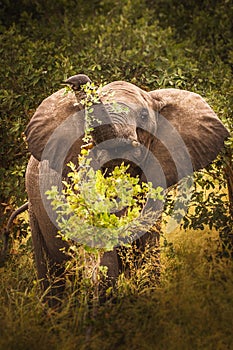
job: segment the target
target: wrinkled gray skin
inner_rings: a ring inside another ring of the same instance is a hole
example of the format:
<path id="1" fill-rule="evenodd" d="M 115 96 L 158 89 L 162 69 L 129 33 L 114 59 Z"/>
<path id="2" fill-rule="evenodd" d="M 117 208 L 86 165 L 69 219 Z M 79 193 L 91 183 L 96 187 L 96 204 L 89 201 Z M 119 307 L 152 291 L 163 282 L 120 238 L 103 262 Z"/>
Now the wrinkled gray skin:
<path id="1" fill-rule="evenodd" d="M 199 95 L 187 91 L 175 89 L 164 89 L 147 92 L 132 84 L 122 81 L 115 81 L 105 86 L 103 90 L 114 92 L 113 98 L 110 94 L 101 96 L 102 105 L 96 107 L 102 111 L 97 117 L 110 125 L 94 128 L 93 139 L 97 147 L 93 150 L 94 166 L 98 167 L 101 159 L 101 168 L 112 168 L 123 159 L 132 159 L 130 171 L 133 175 L 138 174 L 144 182 L 148 176 L 155 186 L 161 184 L 166 188 L 176 183 L 183 177 L 198 169 L 205 167 L 216 157 L 223 146 L 228 133 L 211 108 Z M 83 108 L 81 104 L 76 102 L 79 96 L 75 87 L 75 94 L 71 92 L 64 94 L 64 89 L 59 90 L 43 101 L 34 114 L 25 132 L 31 157 L 27 168 L 26 179 L 26 188 L 29 200 L 30 223 L 35 253 L 35 257 L 39 279 L 42 279 L 44 289 L 50 285 L 54 276 L 63 276 L 63 263 L 68 257 L 60 250 L 68 245 L 57 236 L 57 229 L 48 217 L 42 201 L 39 185 L 39 168 L 44 161 L 43 152 L 47 143 L 57 126 Z M 76 162 L 83 142 L 81 136 L 76 140 L 66 156 L 62 168 L 57 164 L 57 160 L 62 151 L 63 144 L 70 139 L 69 130 L 63 130 L 59 144 L 51 142 L 49 146 L 51 157 L 49 165 L 56 173 L 63 172 L 63 177 L 67 176 L 65 164 L 70 160 Z M 116 251 L 105 253 L 101 263 L 107 265 L 109 277 L 116 278 L 119 273 L 119 259 Z M 174 133 L 168 130 L 164 118 L 173 126 L 182 139 L 186 146 L 185 150 L 180 149 L 175 140 Z M 84 115 L 79 116 L 75 121 L 78 134 L 84 134 Z M 165 181 L 161 177 L 161 170 L 156 174 L 156 166 L 152 165 L 149 154 L 153 154 L 159 163 L 164 175 Z M 129 106 L 127 114 L 124 110 L 117 111 L 111 108 L 111 99 L 123 106 Z M 52 294 L 59 294 L 63 288 L 62 278 L 61 283 L 52 285 Z M 117 138 L 117 141 L 108 148 L 103 147 L 103 141 Z M 109 161 L 116 150 L 119 155 L 120 161 Z M 177 161 L 183 165 L 177 172 Z M 71 78 L 71 83 L 75 85 L 75 80 Z M 176 158 L 175 163 L 173 159 L 174 153 Z M 139 145 L 144 145 L 143 151 Z M 182 161 L 187 156 L 187 162 Z M 133 159 L 138 165 L 134 165 Z M 190 171 L 190 159 L 192 166 Z"/>

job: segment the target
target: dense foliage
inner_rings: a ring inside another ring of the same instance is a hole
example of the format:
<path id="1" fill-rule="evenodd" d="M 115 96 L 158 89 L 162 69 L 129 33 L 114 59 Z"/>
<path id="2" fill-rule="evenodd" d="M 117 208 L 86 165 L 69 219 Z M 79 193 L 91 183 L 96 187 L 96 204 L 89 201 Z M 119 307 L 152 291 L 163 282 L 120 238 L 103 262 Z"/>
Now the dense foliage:
<path id="1" fill-rule="evenodd" d="M 1 166 L 0 170 L 1 212 L 8 213 L 7 209 L 17 206 L 26 200 L 26 194 L 24 188 L 24 176 L 28 155 L 23 137 L 25 127 L 39 103 L 48 95 L 60 88 L 60 84 L 66 77 L 79 72 L 87 73 L 96 83 L 121 79 L 129 81 L 149 90 L 167 87 L 182 88 L 197 92 L 205 97 L 229 129 L 233 131 L 232 104 L 232 66 L 233 62 L 232 39 L 232 23 L 233 5 L 227 0 L 218 1 L 210 0 L 202 2 L 189 0 L 177 3 L 171 0 L 161 1 L 140 0 L 108 1 L 80 1 L 64 0 L 45 2 L 23 0 L 17 1 L 12 7 L 10 1 L 4 0 L 0 11 L 1 45 L 1 55 L 0 74 L 2 79 L 1 96 Z M 224 162 L 219 160 L 213 174 L 216 178 L 219 174 L 219 170 L 224 168 Z M 231 153 L 228 157 L 228 176 L 232 167 Z M 232 197 L 232 174 L 228 182 L 230 194 Z M 202 178 L 201 185 L 203 191 L 208 186 Z M 229 217 L 229 208 L 226 203 L 226 211 L 222 214 Z M 232 144 L 229 140 L 228 150 L 232 153 Z M 223 186 L 227 187 L 227 182 L 223 179 Z M 198 216 L 204 216 L 201 209 Z M 1 222 L 6 220 L 1 214 Z M 209 180 L 214 185 L 213 178 Z M 205 201 L 205 207 L 209 205 Z"/>
<path id="2" fill-rule="evenodd" d="M 138 229 L 143 234 L 149 229 L 148 220 L 142 218 L 140 214 L 142 208 L 146 203 L 149 198 L 155 200 L 163 200 L 162 191 L 162 187 L 154 189 L 151 183 L 139 183 L 139 177 L 131 177 L 127 170 L 128 166 L 122 164 L 114 169 L 107 177 L 99 170 L 95 171 L 87 165 L 87 158 L 83 157 L 79 163 L 81 167 L 78 171 L 73 163 L 69 164 L 71 170 L 68 175 L 69 181 L 64 181 L 65 188 L 61 194 L 55 185 L 47 194 L 52 203 L 53 208 L 57 214 L 57 223 L 63 238 L 70 239 L 83 244 L 87 250 L 91 249 L 101 248 L 105 251 L 113 250 L 115 246 L 122 245 L 128 246 L 135 236 Z M 126 214 L 120 216 L 119 213 Z M 152 222 L 150 218 L 149 225 Z"/>

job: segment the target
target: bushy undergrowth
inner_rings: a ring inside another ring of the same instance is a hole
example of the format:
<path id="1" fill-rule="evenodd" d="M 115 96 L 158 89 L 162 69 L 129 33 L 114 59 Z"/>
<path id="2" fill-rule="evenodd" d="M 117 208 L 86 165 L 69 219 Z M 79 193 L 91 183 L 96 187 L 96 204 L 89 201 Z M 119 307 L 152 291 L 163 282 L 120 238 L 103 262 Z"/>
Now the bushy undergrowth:
<path id="1" fill-rule="evenodd" d="M 75 288 L 75 283 L 67 287 L 67 294 L 59 311 L 46 310 L 42 302 L 42 294 L 38 287 L 36 280 L 32 254 L 28 247 L 25 255 L 25 244 L 16 246 L 13 255 L 6 266 L 1 269 L 0 307 L 1 311 L 0 322 L 1 335 L 0 340 L 0 349 L 16 350 L 14 349 L 70 349 L 107 349 L 151 349 L 185 349 L 206 349 L 231 349 L 233 345 L 232 332 L 233 322 L 232 318 L 233 306 L 233 269 L 232 262 L 228 259 L 218 259 L 216 253 L 220 248 L 217 233 L 206 231 L 202 232 L 194 231 L 190 234 L 183 232 L 177 232 L 172 235 L 167 235 L 161 250 L 161 275 L 159 281 L 155 276 L 157 254 L 146 254 L 146 262 L 141 268 L 134 271 L 131 277 L 120 276 L 113 298 L 101 306 L 90 294 L 90 289 L 85 281 L 80 280 L 80 274 Z"/>
<path id="2" fill-rule="evenodd" d="M 231 21 L 233 8 L 230 2 L 223 0 L 213 7 L 212 2 L 208 0 L 201 4 L 191 1 L 187 6 L 182 2 L 178 5 L 170 1 L 152 3 L 148 1 L 128 0 L 112 2 L 107 0 L 94 2 L 76 1 L 19 1 L 12 7 L 9 1 L 4 0 L 0 12 L 1 45 L 0 74 L 3 83 L 0 91 L 1 97 L 1 170 L 0 168 L 2 201 L 6 205 L 21 204 L 25 199 L 23 179 L 28 156 L 22 134 L 35 109 L 44 98 L 61 87 L 60 83 L 68 76 L 81 72 L 89 75 L 94 82 L 121 80 L 126 80 L 149 90 L 167 87 L 176 87 L 198 92 L 209 100 L 212 106 L 232 131 L 232 50 Z"/>
<path id="3" fill-rule="evenodd" d="M 95 83 L 126 80 L 148 90 L 171 87 L 182 88 L 197 92 L 208 99 L 211 105 L 231 131 L 232 127 L 232 46 L 231 21 L 233 10 L 231 2 L 222 0 L 217 3 L 207 0 L 201 3 L 190 0 L 188 4 L 182 1 L 178 4 L 170 0 L 157 2 L 132 0 L 117 1 L 81 1 L 63 0 L 47 2 L 41 1 L 19 1 L 12 7 L 9 1 L 3 0 L 0 12 L 0 40 L 1 44 L 0 75 L 3 83 L 1 87 L 1 120 L 0 133 L 2 137 L 1 148 L 0 186 L 3 208 L 8 209 L 25 201 L 24 176 L 28 156 L 22 133 L 39 103 L 50 94 L 61 87 L 60 83 L 68 76 L 82 72 L 90 76 Z"/>
<path id="4" fill-rule="evenodd" d="M 115 80 L 127 80 L 147 90 L 174 87 L 198 92 L 207 100 L 231 132 L 233 130 L 232 119 L 232 47 L 231 24 L 233 9 L 231 2 L 221 0 L 216 4 L 210 0 L 201 3 L 190 0 L 187 4 L 181 1 L 178 5 L 172 1 L 157 2 L 132 0 L 116 1 L 95 1 L 90 3 L 83 1 L 52 1 L 48 3 L 35 1 L 18 1 L 14 8 L 5 0 L 0 11 L 1 46 L 0 73 L 3 84 L 0 91 L 2 100 L 0 133 L 2 137 L 1 142 L 0 189 L 1 193 L 0 220 L 1 226 L 5 224 L 11 210 L 26 201 L 24 178 L 27 161 L 29 157 L 23 137 L 23 131 L 39 103 L 50 94 L 61 87 L 60 83 L 68 76 L 81 72 L 89 75 L 92 80 L 98 84 Z M 219 168 L 225 175 L 224 186 L 229 189 L 229 197 L 233 202 L 232 167 L 232 138 L 228 142 L 228 166 L 221 158 L 216 164 L 215 176 L 219 176 Z M 202 181 L 202 192 L 209 186 L 209 182 Z M 233 205 L 223 213 L 227 216 Z M 229 232 L 222 235 L 228 240 Z M 26 232 L 24 224 L 22 231 Z"/>

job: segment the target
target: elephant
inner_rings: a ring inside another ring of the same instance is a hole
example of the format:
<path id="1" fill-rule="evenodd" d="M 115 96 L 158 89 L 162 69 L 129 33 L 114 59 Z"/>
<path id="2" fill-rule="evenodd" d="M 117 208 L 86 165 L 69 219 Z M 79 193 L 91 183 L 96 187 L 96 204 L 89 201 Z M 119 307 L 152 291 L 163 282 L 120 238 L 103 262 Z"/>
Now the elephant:
<path id="1" fill-rule="evenodd" d="M 130 165 L 129 170 L 132 176 L 139 176 L 141 182 L 151 181 L 154 186 L 161 186 L 166 189 L 177 183 L 183 178 L 197 170 L 205 167 L 213 161 L 224 146 L 224 141 L 229 135 L 228 131 L 205 100 L 199 95 L 193 92 L 173 88 L 161 89 L 146 91 L 131 83 L 124 81 L 114 81 L 102 87 L 99 96 L 99 102 L 94 104 L 91 117 L 92 123 L 92 146 L 91 155 L 93 167 L 105 171 L 113 168 L 122 161 Z M 64 262 L 69 258 L 61 249 L 68 249 L 69 243 L 57 236 L 58 229 L 51 216 L 51 211 L 48 207 L 43 197 L 47 186 L 61 183 L 61 180 L 67 177 L 67 163 L 71 161 L 77 164 L 78 156 L 85 145 L 83 138 L 86 126 L 85 115 L 85 106 L 81 103 L 85 95 L 82 85 L 91 81 L 85 74 L 78 74 L 67 79 L 64 83 L 71 87 L 70 92 L 65 88 L 60 89 L 42 101 L 26 128 L 25 133 L 29 151 L 31 154 L 26 173 L 26 190 L 28 195 L 30 224 L 38 277 L 41 281 L 44 289 L 50 287 L 52 295 L 59 295 L 63 293 Z M 114 280 L 118 277 L 120 269 L 120 262 L 118 249 L 105 252 L 100 263 L 108 267 L 108 276 Z M 100 119 L 100 123 L 95 121 L 94 114 Z M 60 282 L 55 282 L 60 275 Z"/>

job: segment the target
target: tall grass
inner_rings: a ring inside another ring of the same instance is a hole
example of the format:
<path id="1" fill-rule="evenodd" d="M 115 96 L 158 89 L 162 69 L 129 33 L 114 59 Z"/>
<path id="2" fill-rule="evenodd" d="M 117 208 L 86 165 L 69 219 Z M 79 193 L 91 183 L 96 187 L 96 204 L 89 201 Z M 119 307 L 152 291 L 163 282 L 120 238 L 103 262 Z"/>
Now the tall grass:
<path id="1" fill-rule="evenodd" d="M 166 236 L 161 251 L 161 272 L 159 283 L 155 277 L 156 267 L 156 259 L 154 254 L 146 254 L 146 264 L 134 270 L 130 277 L 120 276 L 113 298 L 109 300 L 101 306 L 90 302 L 90 286 L 85 282 L 80 289 L 80 282 L 76 281 L 77 291 L 72 285 L 68 286 L 67 294 L 59 311 L 46 310 L 42 300 L 43 296 L 39 288 L 34 267 L 33 256 L 29 243 L 16 245 L 12 255 L 6 266 L 1 268 L 0 287 L 0 350 L 27 349 L 63 349 L 67 350 L 80 349 L 133 349 L 172 349 L 176 350 L 201 349 L 233 349 L 233 343 L 233 262 L 229 259 L 219 258 L 220 247 L 217 232 L 201 231 L 186 232 L 180 231 Z"/>

